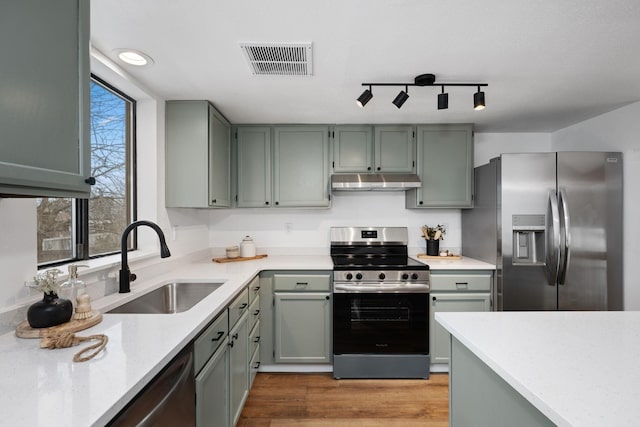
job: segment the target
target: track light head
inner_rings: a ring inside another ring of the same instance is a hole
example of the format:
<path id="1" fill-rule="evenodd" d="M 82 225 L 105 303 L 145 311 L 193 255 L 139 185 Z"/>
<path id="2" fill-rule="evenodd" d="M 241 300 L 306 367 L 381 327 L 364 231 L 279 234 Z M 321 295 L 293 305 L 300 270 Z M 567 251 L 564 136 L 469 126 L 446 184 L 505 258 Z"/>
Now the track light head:
<path id="1" fill-rule="evenodd" d="M 358 98 L 356 102 L 357 105 L 361 108 L 363 108 L 373 97 L 372 92 L 370 87 L 369 89 L 365 90 Z"/>
<path id="2" fill-rule="evenodd" d="M 448 109 L 448 93 L 444 93 L 444 86 L 442 86 L 442 91 L 443 92 L 438 95 L 437 107 L 438 105 L 438 110 L 447 109 Z"/>
<path id="3" fill-rule="evenodd" d="M 397 108 L 401 108 L 402 106 L 406 101 L 409 97 L 408 93 L 408 89 L 409 88 L 405 87 L 405 91 L 400 91 L 399 93 L 396 97 L 392 102 Z"/>
<path id="4" fill-rule="evenodd" d="M 482 91 L 480 91 L 480 87 L 478 87 L 478 91 L 474 94 L 474 109 L 477 110 L 483 110 L 485 107 L 485 93 Z"/>

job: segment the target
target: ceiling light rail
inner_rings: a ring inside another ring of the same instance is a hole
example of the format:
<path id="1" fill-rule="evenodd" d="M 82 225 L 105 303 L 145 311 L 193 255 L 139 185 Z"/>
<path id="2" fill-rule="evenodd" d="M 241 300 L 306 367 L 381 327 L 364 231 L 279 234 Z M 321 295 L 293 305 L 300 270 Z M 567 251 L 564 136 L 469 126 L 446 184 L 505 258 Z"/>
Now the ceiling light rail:
<path id="1" fill-rule="evenodd" d="M 372 86 L 404 86 L 405 90 L 400 92 L 392 102 L 398 109 L 409 99 L 408 90 L 408 86 L 426 86 L 441 87 L 441 92 L 438 96 L 438 110 L 448 109 L 448 93 L 445 92 L 445 87 L 476 87 L 477 91 L 474 95 L 474 110 L 480 110 L 484 109 L 486 105 L 485 100 L 485 94 L 480 87 L 487 87 L 488 83 L 446 83 L 436 82 L 436 78 L 434 74 L 423 74 L 416 76 L 413 83 L 362 83 L 362 86 L 368 87 L 357 99 L 356 104 L 362 108 L 373 98 Z"/>

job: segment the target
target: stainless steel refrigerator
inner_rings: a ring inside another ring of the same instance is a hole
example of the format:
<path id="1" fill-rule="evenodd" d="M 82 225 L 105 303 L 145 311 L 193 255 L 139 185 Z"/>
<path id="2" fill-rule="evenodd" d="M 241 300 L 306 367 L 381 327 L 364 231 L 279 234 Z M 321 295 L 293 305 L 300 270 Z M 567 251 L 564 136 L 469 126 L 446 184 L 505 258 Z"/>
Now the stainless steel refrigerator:
<path id="1" fill-rule="evenodd" d="M 464 255 L 496 264 L 497 269 L 494 305 L 496 310 L 623 310 L 622 277 L 622 154 L 613 152 L 558 152 L 551 153 L 502 154 L 485 165 L 475 168 L 475 208 L 462 211 L 462 250 Z"/>

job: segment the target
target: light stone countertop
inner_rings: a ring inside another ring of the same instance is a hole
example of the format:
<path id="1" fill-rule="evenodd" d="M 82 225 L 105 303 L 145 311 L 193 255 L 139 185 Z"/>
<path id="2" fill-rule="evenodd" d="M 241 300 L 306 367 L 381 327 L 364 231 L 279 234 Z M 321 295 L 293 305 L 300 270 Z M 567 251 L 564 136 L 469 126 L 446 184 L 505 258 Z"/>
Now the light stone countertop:
<path id="1" fill-rule="evenodd" d="M 478 313 L 436 313 L 435 318 L 456 338 L 554 423 L 560 426 L 600 427 L 605 426 L 637 426 L 640 419 L 640 407 L 637 403 L 640 388 L 640 312 L 500 312 Z"/>
<path id="2" fill-rule="evenodd" d="M 77 363 L 72 362 L 73 355 L 91 343 L 64 349 L 48 350 L 39 348 L 39 340 L 17 338 L 13 332 L 0 335 L 0 363 L 3 379 L 0 383 L 0 392 L 4 398 L 0 401 L 0 425 L 47 426 L 78 426 L 103 425 L 113 417 L 187 344 L 225 308 L 253 277 L 265 270 L 332 270 L 333 266 L 330 255 L 278 255 L 259 260 L 219 264 L 212 262 L 210 258 L 171 264 L 169 271 L 159 263 L 158 274 L 141 274 L 129 294 L 112 294 L 91 302 L 93 310 L 104 312 L 152 289 L 173 281 L 222 281 L 223 285 L 191 309 L 180 314 L 105 314 L 102 323 L 81 332 L 77 335 L 105 334 L 110 338 L 105 351 L 89 362 Z M 492 269 L 490 265 L 466 258 L 460 261 L 445 261 L 429 262 L 431 269 Z"/>
<path id="3" fill-rule="evenodd" d="M 496 266 L 479 260 L 463 256 L 460 260 L 447 259 L 447 257 L 439 257 L 443 259 L 432 259 L 418 258 L 416 253 L 409 256 L 410 257 L 429 266 L 431 270 L 495 270 Z"/>

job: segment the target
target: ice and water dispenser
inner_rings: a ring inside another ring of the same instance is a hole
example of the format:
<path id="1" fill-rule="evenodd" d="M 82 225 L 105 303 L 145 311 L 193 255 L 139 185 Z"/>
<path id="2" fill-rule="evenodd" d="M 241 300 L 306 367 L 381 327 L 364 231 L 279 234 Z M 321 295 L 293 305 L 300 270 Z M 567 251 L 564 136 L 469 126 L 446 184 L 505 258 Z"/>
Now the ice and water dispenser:
<path id="1" fill-rule="evenodd" d="M 545 215 L 540 215 L 522 214 L 522 215 L 512 215 L 513 252 L 512 263 L 515 265 L 543 265 L 545 261 Z"/>

